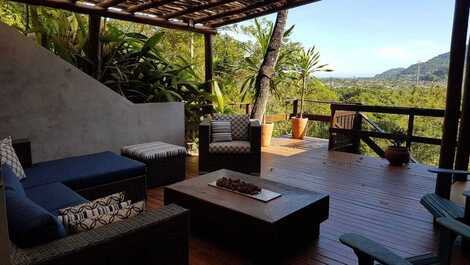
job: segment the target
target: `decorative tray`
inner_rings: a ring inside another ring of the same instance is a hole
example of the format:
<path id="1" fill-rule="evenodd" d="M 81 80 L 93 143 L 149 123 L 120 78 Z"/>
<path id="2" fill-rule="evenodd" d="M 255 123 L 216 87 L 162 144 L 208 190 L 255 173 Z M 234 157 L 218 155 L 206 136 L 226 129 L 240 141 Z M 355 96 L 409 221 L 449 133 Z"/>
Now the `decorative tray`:
<path id="1" fill-rule="evenodd" d="M 280 194 L 266 189 L 261 188 L 261 190 L 259 193 L 252 195 L 247 193 L 243 193 L 236 190 L 231 189 L 220 186 L 217 185 L 217 180 L 208 184 L 208 185 L 213 187 L 231 192 L 242 195 L 243 196 L 255 199 L 266 203 L 279 197 L 283 195 Z"/>

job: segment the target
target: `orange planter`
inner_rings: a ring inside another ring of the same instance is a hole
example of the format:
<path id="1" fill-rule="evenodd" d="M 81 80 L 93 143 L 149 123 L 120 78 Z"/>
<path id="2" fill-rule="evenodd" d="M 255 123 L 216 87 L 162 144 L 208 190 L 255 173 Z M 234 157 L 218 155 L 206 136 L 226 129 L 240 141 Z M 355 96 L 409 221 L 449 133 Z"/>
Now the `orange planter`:
<path id="1" fill-rule="evenodd" d="M 261 124 L 261 145 L 262 147 L 266 147 L 270 146 L 271 142 L 273 129 L 274 125 L 273 123 L 264 123 L 266 124 Z"/>
<path id="2" fill-rule="evenodd" d="M 292 125 L 292 138 L 297 139 L 304 139 L 306 132 L 308 120 L 308 118 L 299 118 L 295 117 L 291 119 Z"/>

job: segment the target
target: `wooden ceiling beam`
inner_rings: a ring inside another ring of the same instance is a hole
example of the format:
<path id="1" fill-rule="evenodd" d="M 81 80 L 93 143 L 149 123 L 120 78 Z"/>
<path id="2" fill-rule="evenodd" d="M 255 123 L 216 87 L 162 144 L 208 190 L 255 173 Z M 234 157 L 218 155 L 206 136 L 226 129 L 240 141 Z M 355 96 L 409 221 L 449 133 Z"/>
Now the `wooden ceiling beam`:
<path id="1" fill-rule="evenodd" d="M 176 21 L 171 21 L 154 16 L 143 16 L 130 13 L 125 11 L 111 10 L 95 5 L 85 5 L 78 2 L 75 4 L 66 0 L 14 0 L 14 1 L 32 5 L 42 6 L 60 9 L 83 14 L 94 15 L 139 23 L 152 25 L 167 28 L 200 33 L 205 33 L 216 34 L 216 30 L 212 28 L 200 25 L 189 26 L 187 23 Z"/>
<path id="2" fill-rule="evenodd" d="M 229 3 L 239 1 L 237 0 L 221 0 L 219 1 L 213 1 L 209 3 L 192 7 L 179 11 L 178 11 L 171 13 L 162 16 L 162 18 L 169 19 L 178 17 L 182 16 L 201 11 L 204 11 L 210 9 L 227 4 Z"/>
<path id="3" fill-rule="evenodd" d="M 139 12 L 152 8 L 157 8 L 167 4 L 169 4 L 175 1 L 176 0 L 162 0 L 158 1 L 154 0 L 153 1 L 145 2 L 141 4 L 129 6 L 126 11 L 132 13 Z"/>
<path id="4" fill-rule="evenodd" d="M 215 28 L 224 26 L 240 22 L 254 18 L 263 16 L 278 12 L 282 10 L 289 9 L 308 4 L 321 1 L 322 0 L 307 0 L 303 1 L 298 1 L 293 3 L 288 1 L 283 4 L 284 5 L 278 6 L 274 6 L 271 8 L 267 10 L 259 12 L 255 12 L 251 14 L 247 14 L 241 17 L 237 17 L 230 19 L 223 19 L 223 17 L 214 20 L 222 20 L 220 21 L 212 22 L 213 20 L 211 21 L 207 21 L 206 25 L 212 28 Z M 227 16 L 225 17 L 231 17 L 229 16 L 231 15 Z M 250 11 L 245 11 L 248 12 Z"/>
<path id="5" fill-rule="evenodd" d="M 97 6 L 105 8 L 107 8 L 115 6 L 126 1 L 127 0 L 105 0 L 105 1 L 97 3 Z"/>
<path id="6" fill-rule="evenodd" d="M 198 19 L 194 20 L 194 23 L 205 23 L 210 21 L 217 20 L 222 18 L 231 16 L 239 14 L 243 14 L 243 13 L 255 8 L 258 8 L 278 2 L 275 0 L 257 0 L 259 1 L 254 1 L 253 3 L 243 7 L 231 9 L 225 12 L 223 12 L 208 16 Z"/>

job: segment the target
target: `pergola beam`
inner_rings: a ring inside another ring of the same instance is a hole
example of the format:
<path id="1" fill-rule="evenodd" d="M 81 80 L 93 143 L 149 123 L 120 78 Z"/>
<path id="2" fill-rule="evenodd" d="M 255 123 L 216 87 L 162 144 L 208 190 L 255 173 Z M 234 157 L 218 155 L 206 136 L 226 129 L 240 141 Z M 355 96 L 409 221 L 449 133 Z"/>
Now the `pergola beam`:
<path id="1" fill-rule="evenodd" d="M 192 7 L 179 11 L 178 11 L 164 15 L 161 17 L 167 19 L 174 18 L 186 15 L 193 13 L 210 9 L 227 4 L 229 3 L 239 1 L 237 0 L 222 0 L 220 1 L 215 1 L 202 5 L 200 5 Z"/>
<path id="2" fill-rule="evenodd" d="M 449 71 L 448 83 L 446 99 L 446 109 L 444 119 L 442 142 L 440 151 L 439 168 L 453 169 L 454 167 L 458 127 L 460 113 L 462 84 L 463 80 L 465 58 L 467 43 L 467 36 L 469 17 L 469 12 L 470 0 L 456 0 L 455 5 L 451 45 Z M 436 185 L 436 193 L 441 196 L 448 199 L 450 196 L 450 188 L 451 182 L 446 174 L 438 174 Z"/>
<path id="3" fill-rule="evenodd" d="M 206 24 L 208 25 L 215 28 L 232 24 L 258 17 L 267 15 L 278 12 L 282 10 L 294 8 L 299 6 L 316 2 L 320 1 L 322 0 L 307 0 L 309 1 L 295 2 L 297 3 L 283 2 L 285 3 L 279 6 L 274 6 L 274 4 L 273 3 L 273 7 L 267 10 L 261 12 L 257 12 L 252 14 L 246 14 L 245 16 L 233 18 L 231 19 L 222 19 L 222 21 L 213 23 L 214 22 L 210 22 Z"/>
<path id="4" fill-rule="evenodd" d="M 69 1 L 63 0 L 15 0 L 16 2 L 20 2 L 32 5 L 44 6 L 61 9 L 84 14 L 93 15 L 129 21 L 139 23 L 174 29 L 202 33 L 210 33 L 215 34 L 216 30 L 207 26 L 197 25 L 190 25 L 186 23 L 177 21 L 171 21 L 154 16 L 147 16 L 134 14 L 124 11 L 113 10 L 94 5 L 83 5 L 78 2 L 74 4 Z"/>
<path id="5" fill-rule="evenodd" d="M 256 1 L 253 3 L 249 5 L 243 7 L 231 9 L 225 12 L 220 13 L 213 15 L 208 16 L 194 20 L 194 23 L 203 23 L 225 17 L 232 16 L 237 14 L 241 14 L 248 11 L 252 9 L 258 8 L 275 3 L 277 1 L 273 0 L 262 0 L 260 1 Z"/>
<path id="6" fill-rule="evenodd" d="M 171 3 L 175 1 L 176 0 L 163 0 L 157 1 L 153 0 L 155 1 L 145 2 L 144 3 L 137 5 L 131 6 L 125 11 L 132 13 L 139 12 L 152 8 L 157 8 Z"/>
<path id="7" fill-rule="evenodd" d="M 115 6 L 126 1 L 127 0 L 106 0 L 97 4 L 100 7 L 107 8 Z"/>

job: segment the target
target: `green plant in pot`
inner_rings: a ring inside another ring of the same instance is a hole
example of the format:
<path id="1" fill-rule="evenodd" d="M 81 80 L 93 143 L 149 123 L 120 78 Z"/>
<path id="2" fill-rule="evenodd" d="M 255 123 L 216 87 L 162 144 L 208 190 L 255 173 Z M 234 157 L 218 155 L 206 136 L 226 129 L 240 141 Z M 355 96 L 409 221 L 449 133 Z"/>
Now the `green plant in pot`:
<path id="1" fill-rule="evenodd" d="M 395 130 L 393 133 L 393 145 L 389 146 L 385 152 L 385 153 L 384 157 L 389 161 L 390 165 L 395 166 L 401 166 L 409 163 L 410 159 L 410 155 L 409 150 L 405 147 L 401 145 L 406 141 L 407 137 L 403 130 Z"/>
<path id="2" fill-rule="evenodd" d="M 300 112 L 298 116 L 291 119 L 292 125 L 292 137 L 296 139 L 303 139 L 305 135 L 308 119 L 303 117 L 304 113 L 304 105 L 305 97 L 307 90 L 307 86 L 310 79 L 313 78 L 313 74 L 316 72 L 329 72 L 334 71 L 329 68 L 327 64 L 320 64 L 320 52 L 313 46 L 307 50 L 303 49 L 300 52 L 296 60 L 295 72 L 297 72 L 299 81 L 301 82 Z"/>

